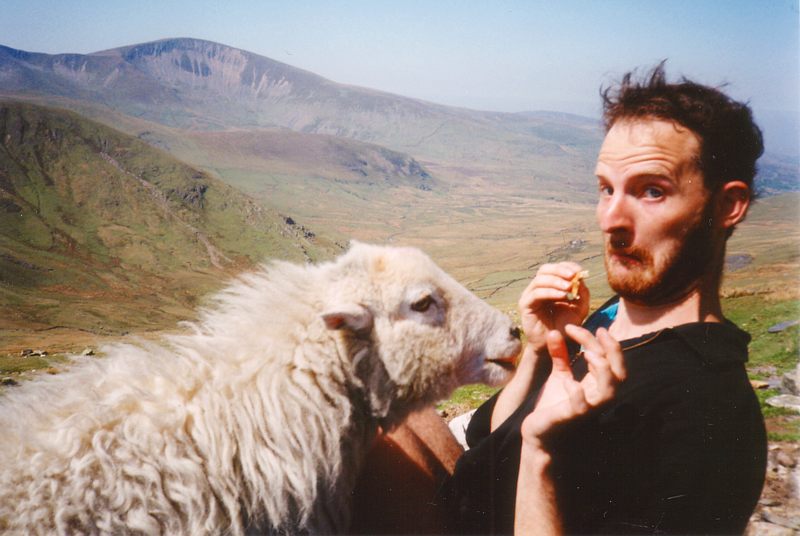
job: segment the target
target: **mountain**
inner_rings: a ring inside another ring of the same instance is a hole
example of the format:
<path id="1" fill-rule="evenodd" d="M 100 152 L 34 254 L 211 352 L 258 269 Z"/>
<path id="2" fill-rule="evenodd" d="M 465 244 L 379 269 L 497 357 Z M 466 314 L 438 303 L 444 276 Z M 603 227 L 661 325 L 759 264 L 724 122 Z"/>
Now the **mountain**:
<path id="1" fill-rule="evenodd" d="M 539 112 L 509 113 L 484 112 L 444 106 L 382 92 L 333 82 L 315 74 L 247 51 L 212 42 L 178 37 L 86 54 L 40 54 L 0 46 L 0 93 L 58 104 L 86 112 L 86 106 L 95 107 L 89 115 L 98 120 L 112 122 L 111 111 L 170 127 L 199 131 L 286 129 L 303 134 L 320 134 L 378 145 L 418 160 L 422 166 L 432 163 L 460 177 L 465 166 L 469 175 L 479 174 L 496 184 L 528 188 L 528 194 L 548 196 L 563 187 L 594 195 L 593 162 L 603 134 L 598 121 L 562 113 Z M 771 192 L 800 189 L 796 163 L 788 166 L 778 158 L 766 158 L 761 167 L 767 184 L 760 184 L 760 191 Z"/>
<path id="2" fill-rule="evenodd" d="M 765 153 L 758 162 L 758 170 L 755 182 L 756 196 L 767 196 L 780 194 L 786 192 L 793 192 L 800 191 L 800 164 L 797 157 Z"/>
<path id="3" fill-rule="evenodd" d="M 197 298 L 231 274 L 271 256 L 302 261 L 330 257 L 338 248 L 288 215 L 271 211 L 224 183 L 135 138 L 67 111 L 14 102 L 0 102 L 0 309 L 6 311 L 0 320 L 0 331 L 34 327 L 70 329 L 101 333 L 174 324 L 176 319 L 188 317 Z"/>
<path id="4" fill-rule="evenodd" d="M 312 73 L 258 55 L 216 43 L 193 39 L 168 39 L 84 55 L 70 54 L 52 55 L 33 53 L 0 47 L 0 91 L 10 95 L 58 97 L 84 103 L 89 102 L 164 125 L 192 130 L 249 129 L 282 127 L 296 132 L 331 135 L 379 145 L 423 159 L 454 164 L 472 163 L 490 167 L 511 160 L 590 161 L 601 137 L 596 121 L 568 122 L 550 115 L 494 113 L 442 106 L 378 91 L 335 83 Z"/>

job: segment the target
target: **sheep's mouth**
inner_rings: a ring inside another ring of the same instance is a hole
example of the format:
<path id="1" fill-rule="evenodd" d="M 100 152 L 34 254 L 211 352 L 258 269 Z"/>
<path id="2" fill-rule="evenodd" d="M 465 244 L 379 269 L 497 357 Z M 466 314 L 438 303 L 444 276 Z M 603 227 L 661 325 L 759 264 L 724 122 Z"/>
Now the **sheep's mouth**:
<path id="1" fill-rule="evenodd" d="M 506 370 L 512 372 L 516 369 L 516 355 L 511 357 L 495 358 L 487 358 L 486 361 L 493 364 L 497 365 Z"/>

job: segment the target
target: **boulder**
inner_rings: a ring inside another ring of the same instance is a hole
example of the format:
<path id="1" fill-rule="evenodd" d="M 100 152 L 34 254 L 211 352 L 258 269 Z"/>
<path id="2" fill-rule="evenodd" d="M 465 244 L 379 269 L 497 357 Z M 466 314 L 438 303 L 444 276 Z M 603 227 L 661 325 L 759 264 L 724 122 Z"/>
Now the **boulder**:
<path id="1" fill-rule="evenodd" d="M 800 413 L 800 396 L 787 394 L 783 394 L 768 398 L 765 403 L 771 406 L 789 409 Z"/>
<path id="2" fill-rule="evenodd" d="M 782 378 L 781 385 L 783 391 L 792 395 L 800 396 L 800 363 L 799 361 L 797 367 L 792 371 L 785 373 Z"/>

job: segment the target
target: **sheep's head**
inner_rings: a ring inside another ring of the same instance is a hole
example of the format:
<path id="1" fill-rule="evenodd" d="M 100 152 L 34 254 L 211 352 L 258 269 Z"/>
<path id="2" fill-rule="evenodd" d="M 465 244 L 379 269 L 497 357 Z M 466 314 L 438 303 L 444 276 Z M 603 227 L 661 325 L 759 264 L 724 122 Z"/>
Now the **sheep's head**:
<path id="1" fill-rule="evenodd" d="M 415 406 L 445 398 L 458 386 L 469 383 L 499 384 L 507 380 L 520 349 L 519 334 L 510 319 L 478 298 L 444 272 L 418 249 L 383 247 L 354 243 L 349 252 L 334 263 L 331 274 L 336 274 L 323 316 L 328 329 L 342 330 L 350 342 L 351 358 L 367 389 L 375 414 L 393 421 Z"/>

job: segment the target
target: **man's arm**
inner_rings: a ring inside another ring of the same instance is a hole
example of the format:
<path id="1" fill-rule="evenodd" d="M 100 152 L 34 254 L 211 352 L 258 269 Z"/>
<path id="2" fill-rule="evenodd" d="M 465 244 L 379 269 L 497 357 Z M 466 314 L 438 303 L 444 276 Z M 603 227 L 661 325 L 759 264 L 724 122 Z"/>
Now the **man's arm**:
<path id="1" fill-rule="evenodd" d="M 545 449 L 527 444 L 523 441 L 519 470 L 514 531 L 518 535 L 534 535 L 563 534 L 563 529 L 560 514 L 558 510 L 553 482 L 549 474 L 551 459 Z"/>
<path id="2" fill-rule="evenodd" d="M 537 406 L 523 422 L 521 430 L 522 442 L 515 511 L 515 533 L 519 535 L 528 534 L 546 535 L 562 533 L 562 521 L 556 498 L 554 484 L 550 475 L 551 454 L 547 447 L 547 436 L 562 424 L 587 413 L 598 406 L 613 398 L 617 384 L 625 378 L 626 372 L 621 349 L 618 343 L 603 329 L 598 330 L 596 338 L 585 329 L 575 326 L 566 326 L 565 330 L 569 336 L 584 347 L 583 355 L 588 364 L 589 372 L 580 382 L 575 381 L 570 366 L 565 340 L 559 331 L 551 331 L 547 336 L 547 345 L 553 364 L 551 373 L 541 392 Z"/>
<path id="3" fill-rule="evenodd" d="M 491 415 L 490 432 L 498 428 L 524 401 L 530 392 L 537 364 L 542 357 L 535 351 L 532 344 L 527 344 L 525 348 L 512 378 L 503 388 L 497 398 Z"/>
<path id="4" fill-rule="evenodd" d="M 380 434 L 370 452 L 353 495 L 353 519 L 350 533 L 355 534 L 442 534 L 446 532 L 447 522 L 444 511 L 435 502 L 436 494 L 443 479 L 452 472 L 463 450 L 444 421 L 432 406 L 411 414 L 403 423 L 389 432 Z"/>
<path id="5" fill-rule="evenodd" d="M 549 359 L 546 342 L 547 333 L 553 329 L 563 333 L 566 325 L 571 324 L 580 325 L 589 312 L 589 292 L 584 282 L 580 282 L 577 299 L 568 300 L 568 295 L 572 289 L 572 281 L 581 271 L 580 265 L 568 261 L 556 264 L 546 264 L 542 266 L 521 295 L 518 304 L 521 322 L 527 343 L 514 375 L 501 392 L 494 407 L 491 419 L 491 431 L 495 430 L 518 408 L 529 394 L 537 367 L 545 360 Z"/>

